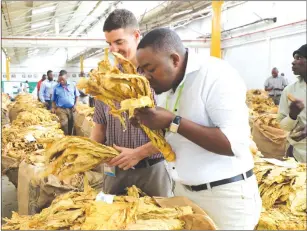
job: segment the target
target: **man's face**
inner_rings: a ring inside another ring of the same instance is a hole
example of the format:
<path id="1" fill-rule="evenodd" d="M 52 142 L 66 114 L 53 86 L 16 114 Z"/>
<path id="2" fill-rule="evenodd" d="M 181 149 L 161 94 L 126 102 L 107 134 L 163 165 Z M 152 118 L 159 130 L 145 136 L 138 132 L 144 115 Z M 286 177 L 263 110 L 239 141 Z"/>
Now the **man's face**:
<path id="1" fill-rule="evenodd" d="M 48 80 L 51 81 L 53 80 L 53 72 L 52 72 L 48 74 Z"/>
<path id="2" fill-rule="evenodd" d="M 42 81 L 46 80 L 46 75 L 43 75 L 42 77 Z"/>
<path id="3" fill-rule="evenodd" d="M 277 71 L 279 70 L 273 69 L 272 71 L 272 75 L 275 79 L 277 77 L 279 72 Z"/>
<path id="4" fill-rule="evenodd" d="M 139 42 L 140 36 L 140 32 L 137 30 L 120 28 L 120 29 L 113 30 L 109 32 L 105 32 L 106 41 L 109 45 L 110 51 L 113 52 L 119 53 L 129 60 L 131 61 L 131 60 L 135 58 L 135 57 L 137 46 Z"/>
<path id="5" fill-rule="evenodd" d="M 307 59 L 304 57 L 298 54 L 295 54 L 294 57 L 294 61 L 292 63 L 292 70 L 295 75 L 299 75 L 303 77 L 306 77 L 307 67 L 306 62 L 307 64 Z"/>
<path id="6" fill-rule="evenodd" d="M 67 76 L 65 75 L 61 76 L 58 77 L 58 82 L 62 85 L 66 85 L 67 81 Z"/>
<path id="7" fill-rule="evenodd" d="M 169 90 L 172 88 L 178 72 L 179 72 L 179 60 L 174 60 L 173 55 L 166 54 L 168 52 L 159 51 L 154 52 L 152 48 L 147 47 L 142 49 L 137 50 L 136 58 L 140 68 L 144 73 L 146 77 L 149 81 L 152 88 L 155 90 L 156 94 L 160 94 Z"/>

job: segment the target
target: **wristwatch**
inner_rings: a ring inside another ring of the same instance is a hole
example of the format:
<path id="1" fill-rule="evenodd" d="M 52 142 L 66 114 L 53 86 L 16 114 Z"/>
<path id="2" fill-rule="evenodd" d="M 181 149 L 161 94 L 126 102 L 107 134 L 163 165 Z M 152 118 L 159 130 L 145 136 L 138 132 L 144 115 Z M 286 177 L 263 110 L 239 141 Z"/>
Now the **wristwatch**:
<path id="1" fill-rule="evenodd" d="M 177 133 L 179 126 L 180 126 L 181 118 L 180 116 L 176 116 L 173 120 L 169 128 L 169 131 L 173 133 Z"/>

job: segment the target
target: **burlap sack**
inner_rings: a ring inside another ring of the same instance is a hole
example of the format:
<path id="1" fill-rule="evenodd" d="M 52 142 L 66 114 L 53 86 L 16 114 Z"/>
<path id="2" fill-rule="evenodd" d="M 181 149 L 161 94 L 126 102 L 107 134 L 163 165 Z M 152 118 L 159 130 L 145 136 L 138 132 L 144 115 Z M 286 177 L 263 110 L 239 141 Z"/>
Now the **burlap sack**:
<path id="1" fill-rule="evenodd" d="M 75 125 L 81 127 L 85 118 L 85 115 L 81 113 L 77 112 L 75 112 L 74 115 Z"/>
<path id="2" fill-rule="evenodd" d="M 80 112 L 75 112 L 74 115 L 74 131 L 76 136 L 85 136 L 84 133 L 81 128 L 84 120 L 85 116 L 79 113 Z"/>
<path id="3" fill-rule="evenodd" d="M 90 137 L 92 129 L 93 129 L 94 125 L 94 124 L 91 117 L 86 117 L 83 122 L 81 129 L 82 131 L 84 136 L 86 137 Z"/>
<path id="4" fill-rule="evenodd" d="M 56 196 L 57 196 L 70 191 L 83 191 L 83 178 L 75 179 L 74 178 L 68 179 L 63 182 L 59 181 L 57 177 L 50 175 L 46 178 L 43 179 L 39 177 L 40 173 L 44 171 L 44 167 L 40 167 L 32 165 L 22 162 L 19 167 L 18 178 L 18 184 L 19 186 L 17 191 L 18 199 L 18 210 L 19 214 L 24 215 L 32 215 L 38 213 L 43 209 L 49 206 Z M 89 171 L 85 173 L 87 175 L 89 183 L 92 187 L 98 190 L 102 190 L 103 178 L 103 174 L 101 173 Z"/>
<path id="5" fill-rule="evenodd" d="M 10 169 L 17 168 L 19 164 L 19 163 L 16 159 L 9 157 L 5 155 L 2 155 L 1 160 L 1 167 L 2 173 L 3 175 L 7 173 L 6 172 Z"/>
<path id="6" fill-rule="evenodd" d="M 10 123 L 9 114 L 8 110 L 4 108 L 1 108 L 1 120 L 2 126 L 5 125 L 9 124 Z"/>
<path id="7" fill-rule="evenodd" d="M 19 168 L 17 167 L 15 168 L 9 168 L 11 169 L 7 170 L 6 175 L 11 183 L 17 188 L 18 186 L 18 172 Z"/>
<path id="8" fill-rule="evenodd" d="M 12 107 L 9 111 L 9 118 L 11 123 L 15 120 L 20 112 L 22 112 L 22 110 L 18 108 Z"/>
<path id="9" fill-rule="evenodd" d="M 256 143 L 259 150 L 264 156 L 266 158 L 273 158 L 282 160 L 285 154 L 286 150 L 286 144 L 287 134 L 284 130 L 267 126 L 260 121 L 258 116 L 254 121 L 254 123 L 252 133 L 253 139 L 255 143 Z"/>

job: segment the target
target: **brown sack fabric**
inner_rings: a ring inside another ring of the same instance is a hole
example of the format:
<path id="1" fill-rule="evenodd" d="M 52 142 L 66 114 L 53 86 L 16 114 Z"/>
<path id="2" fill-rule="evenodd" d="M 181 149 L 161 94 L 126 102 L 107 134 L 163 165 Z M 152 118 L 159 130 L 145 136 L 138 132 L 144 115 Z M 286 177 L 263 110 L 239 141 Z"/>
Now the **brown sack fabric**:
<path id="1" fill-rule="evenodd" d="M 261 122 L 260 117 L 259 117 L 255 119 L 252 132 L 253 139 L 255 143 L 256 143 L 259 150 L 266 158 L 271 158 L 280 159 L 280 160 L 284 157 L 286 150 L 286 144 L 287 134 L 284 130 L 265 125 Z"/>
<path id="2" fill-rule="evenodd" d="M 18 213 L 21 215 L 32 215 L 38 213 L 43 209 L 49 206 L 56 196 L 57 196 L 70 191 L 83 191 L 83 175 L 78 174 L 64 181 L 60 181 L 58 178 L 53 175 L 50 175 L 46 178 L 42 179 L 38 177 L 40 173 L 44 171 L 45 167 L 34 166 L 23 161 L 19 166 L 18 179 L 18 187 L 17 191 L 18 201 Z M 90 186 L 98 190 L 102 190 L 103 180 L 103 174 L 98 172 L 89 171 L 85 173 L 87 177 Z"/>

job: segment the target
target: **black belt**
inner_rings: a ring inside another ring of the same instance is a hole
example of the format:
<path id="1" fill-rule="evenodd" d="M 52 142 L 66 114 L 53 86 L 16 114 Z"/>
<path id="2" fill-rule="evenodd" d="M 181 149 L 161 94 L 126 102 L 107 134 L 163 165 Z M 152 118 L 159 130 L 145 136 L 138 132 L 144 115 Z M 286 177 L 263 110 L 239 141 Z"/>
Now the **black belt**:
<path id="1" fill-rule="evenodd" d="M 244 179 L 244 175 L 242 174 L 235 176 L 230 178 L 221 180 L 208 183 L 209 184 L 211 188 L 235 182 L 240 181 Z M 185 187 L 191 191 L 199 191 L 206 190 L 208 189 L 207 184 L 201 184 L 203 185 L 192 186 L 184 185 Z M 253 171 L 252 169 L 246 172 L 246 178 L 248 178 L 252 176 L 253 175 Z"/>
<path id="2" fill-rule="evenodd" d="M 145 159 L 141 161 L 135 166 L 134 167 L 135 169 L 144 168 L 148 168 L 164 160 L 164 158 L 159 158 L 155 159 Z"/>

